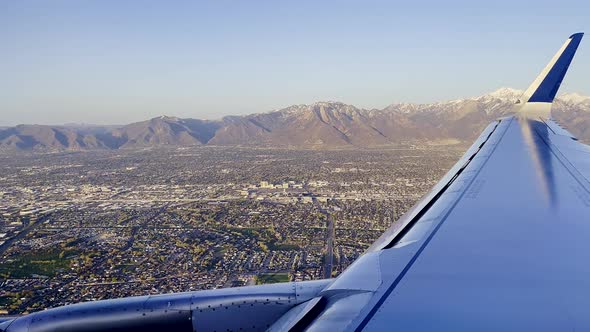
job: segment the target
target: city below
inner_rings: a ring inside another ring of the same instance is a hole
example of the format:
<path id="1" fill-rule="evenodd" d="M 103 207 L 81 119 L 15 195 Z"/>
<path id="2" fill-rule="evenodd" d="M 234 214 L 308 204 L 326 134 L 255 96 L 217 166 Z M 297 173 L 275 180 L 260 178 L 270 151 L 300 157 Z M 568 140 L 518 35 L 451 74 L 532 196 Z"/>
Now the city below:
<path id="1" fill-rule="evenodd" d="M 0 160 L 0 314 L 22 314 L 76 302 L 129 296 L 335 277 L 355 260 L 386 229 L 434 185 L 459 157 L 466 147 L 461 145 L 439 146 L 408 144 L 384 149 L 316 151 L 227 147 L 192 147 L 152 148 L 114 151 L 2 153 Z"/>

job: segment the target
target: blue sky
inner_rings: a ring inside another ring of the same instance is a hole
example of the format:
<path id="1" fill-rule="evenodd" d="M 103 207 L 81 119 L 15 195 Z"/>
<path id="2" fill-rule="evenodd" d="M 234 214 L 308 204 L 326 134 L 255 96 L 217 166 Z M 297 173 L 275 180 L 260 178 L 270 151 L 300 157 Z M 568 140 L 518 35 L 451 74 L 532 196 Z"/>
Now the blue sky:
<path id="1" fill-rule="evenodd" d="M 106 124 L 128 123 L 160 115 L 215 119 L 225 115 L 267 111 L 291 105 L 326 100 L 336 100 L 366 108 L 381 108 L 395 102 L 429 102 L 479 95 L 503 86 L 526 88 L 571 32 L 590 31 L 590 5 L 588 1 L 394 1 L 258 1 L 254 0 L 170 1 L 93 1 L 87 0 L 49 1 L 5 0 L 0 5 L 0 126 L 24 123 L 55 124 L 75 122 Z M 590 93 L 590 47 L 586 36 L 560 91 Z"/>

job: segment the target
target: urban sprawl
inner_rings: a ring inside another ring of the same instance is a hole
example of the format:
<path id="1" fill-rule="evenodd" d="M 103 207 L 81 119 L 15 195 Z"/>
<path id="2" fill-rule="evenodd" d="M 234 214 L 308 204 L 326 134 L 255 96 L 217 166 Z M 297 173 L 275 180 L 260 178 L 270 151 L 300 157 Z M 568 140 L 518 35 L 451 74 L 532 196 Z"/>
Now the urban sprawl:
<path id="1" fill-rule="evenodd" d="M 377 238 L 439 180 L 458 158 L 465 147 L 403 145 L 396 148 L 377 150 L 320 151 L 203 147 L 109 151 L 36 153 L 0 152 L 0 314 L 20 314 L 76 302 L 120 297 L 334 277 L 352 263 Z"/>

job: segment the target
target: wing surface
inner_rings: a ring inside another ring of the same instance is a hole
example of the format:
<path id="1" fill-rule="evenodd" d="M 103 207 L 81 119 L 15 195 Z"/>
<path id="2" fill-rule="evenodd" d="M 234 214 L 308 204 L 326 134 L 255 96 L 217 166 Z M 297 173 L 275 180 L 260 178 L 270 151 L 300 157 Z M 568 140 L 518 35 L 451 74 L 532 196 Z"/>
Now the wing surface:
<path id="1" fill-rule="evenodd" d="M 430 193 L 386 232 L 367 252 L 320 294 L 328 299 L 324 309 L 307 327 L 306 331 L 348 330 L 352 331 L 415 330 L 519 330 L 590 330 L 590 296 L 590 265 L 586 262 L 590 249 L 590 148 L 580 143 L 567 131 L 549 117 L 552 102 L 583 35 L 574 33 L 566 42 L 514 107 L 514 116 L 503 118 L 489 125 L 462 158 Z"/>

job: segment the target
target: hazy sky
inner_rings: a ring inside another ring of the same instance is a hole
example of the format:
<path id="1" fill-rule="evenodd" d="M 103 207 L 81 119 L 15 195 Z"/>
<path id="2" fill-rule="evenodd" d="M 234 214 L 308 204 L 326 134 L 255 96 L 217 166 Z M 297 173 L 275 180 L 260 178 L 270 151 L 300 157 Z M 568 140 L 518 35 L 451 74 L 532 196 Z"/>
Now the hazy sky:
<path id="1" fill-rule="evenodd" d="M 162 114 L 198 118 L 219 118 L 224 115 L 267 111 L 291 105 L 324 100 L 336 100 L 366 108 L 381 108 L 394 102 L 427 102 L 479 95 L 503 86 L 525 88 L 572 32 L 590 31 L 590 1 L 461 1 L 360 1 L 266 1 L 246 0 L 176 1 L 0 0 L 0 125 L 23 123 L 56 124 L 72 122 L 119 124 L 142 120 Z M 583 42 L 560 91 L 590 93 L 590 33 Z"/>

